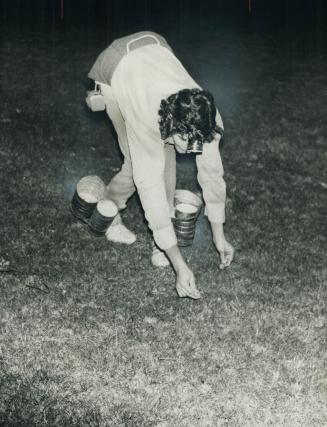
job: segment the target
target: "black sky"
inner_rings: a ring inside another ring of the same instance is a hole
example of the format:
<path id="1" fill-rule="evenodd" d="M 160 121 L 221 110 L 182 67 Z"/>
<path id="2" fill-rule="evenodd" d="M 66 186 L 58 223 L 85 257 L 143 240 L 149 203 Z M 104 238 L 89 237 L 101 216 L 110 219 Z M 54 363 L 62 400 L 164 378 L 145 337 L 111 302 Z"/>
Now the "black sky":
<path id="1" fill-rule="evenodd" d="M 0 4 L 1 24 L 9 26 L 16 25 L 21 29 L 49 25 L 81 26 L 87 28 L 99 27 L 110 28 L 114 34 L 125 33 L 143 28 L 155 28 L 164 30 L 172 22 L 189 23 L 197 20 L 215 22 L 219 25 L 228 25 L 232 23 L 239 25 L 248 25 L 271 28 L 278 27 L 294 29 L 296 31 L 324 29 L 326 21 L 326 5 L 324 0 L 169 0 L 162 1 L 155 0 L 2 0 Z"/>

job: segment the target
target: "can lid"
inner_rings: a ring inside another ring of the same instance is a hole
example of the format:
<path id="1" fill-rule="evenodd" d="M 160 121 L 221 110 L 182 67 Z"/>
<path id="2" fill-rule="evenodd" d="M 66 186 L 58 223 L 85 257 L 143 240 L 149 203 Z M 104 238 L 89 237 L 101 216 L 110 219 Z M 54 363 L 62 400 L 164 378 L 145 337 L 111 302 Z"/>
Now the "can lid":
<path id="1" fill-rule="evenodd" d="M 78 193 L 78 194 L 81 199 L 87 203 L 97 203 L 97 197 L 89 192 L 84 190 L 83 192 L 83 190 Z"/>
<path id="2" fill-rule="evenodd" d="M 181 189 L 176 189 L 174 198 L 175 200 L 175 205 L 179 203 L 184 203 L 191 204 L 198 207 L 199 209 L 202 205 L 202 199 L 201 194 L 192 192 L 193 191 Z"/>
<path id="3" fill-rule="evenodd" d="M 176 207 L 175 207 L 177 211 L 187 214 L 193 214 L 197 212 L 197 207 L 194 206 L 194 205 L 183 203 L 179 203 L 181 204 L 177 204 Z"/>
<path id="4" fill-rule="evenodd" d="M 88 203 L 92 203 L 97 202 L 105 197 L 106 188 L 104 182 L 97 176 L 86 176 L 79 180 L 76 187 L 76 190 L 79 196 Z"/>
<path id="5" fill-rule="evenodd" d="M 118 211 L 118 209 L 116 205 L 113 201 L 105 199 L 104 200 L 100 200 L 97 205 L 97 209 L 100 214 L 106 217 L 113 217 L 117 215 Z"/>

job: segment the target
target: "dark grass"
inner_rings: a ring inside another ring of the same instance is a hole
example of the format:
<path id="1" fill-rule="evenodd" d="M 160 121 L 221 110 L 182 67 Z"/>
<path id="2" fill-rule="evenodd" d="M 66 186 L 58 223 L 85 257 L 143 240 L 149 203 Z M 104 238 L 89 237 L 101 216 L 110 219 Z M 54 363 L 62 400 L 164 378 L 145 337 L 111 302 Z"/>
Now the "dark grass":
<path id="1" fill-rule="evenodd" d="M 214 93 L 225 122 L 226 135 L 222 150 L 228 193 L 226 234 L 237 250 L 234 263 L 229 270 L 219 271 L 219 261 L 210 240 L 210 230 L 206 219 L 201 217 L 192 249 L 185 249 L 184 253 L 195 273 L 203 298 L 199 301 L 179 299 L 174 290 L 174 275 L 171 269 L 159 271 L 151 267 L 148 235 L 138 200 L 134 197 L 124 215 L 125 223 L 138 234 L 138 241 L 131 247 L 116 245 L 89 235 L 70 215 L 69 205 L 77 180 L 84 175 L 97 174 L 107 181 L 114 175 L 121 162 L 111 126 L 104 114 L 90 114 L 83 104 L 87 72 L 95 57 L 108 41 L 102 29 L 88 33 L 80 30 L 6 31 L 1 48 L 1 194 L 1 267 L 0 424 L 6 426 L 48 425 L 63 426 L 100 425 L 121 426 L 252 426 L 257 425 L 322 426 L 327 424 L 326 341 L 326 201 L 327 184 L 326 163 L 326 58 L 323 45 L 310 36 L 304 39 L 285 33 L 234 32 L 212 25 L 199 37 L 187 30 L 181 35 L 172 28 L 166 35 L 196 79 Z M 179 187 L 196 189 L 193 162 L 179 159 Z"/>

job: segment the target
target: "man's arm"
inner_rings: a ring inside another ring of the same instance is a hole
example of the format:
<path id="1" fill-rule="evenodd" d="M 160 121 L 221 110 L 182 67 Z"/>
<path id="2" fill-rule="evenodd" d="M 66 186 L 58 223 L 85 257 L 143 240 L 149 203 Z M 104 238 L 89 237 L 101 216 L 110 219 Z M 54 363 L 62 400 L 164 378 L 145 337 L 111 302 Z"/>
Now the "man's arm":
<path id="1" fill-rule="evenodd" d="M 165 159 L 163 142 L 148 134 L 145 129 L 142 133 L 142 124 L 137 130 L 127 128 L 129 140 L 129 146 L 132 163 L 134 180 L 149 226 L 152 231 L 156 244 L 165 252 L 171 263 L 176 273 L 176 289 L 180 297 L 188 296 L 195 299 L 201 298 L 195 286 L 195 281 L 193 273 L 187 265 L 177 245 L 177 241 L 173 225 L 170 216 L 169 207 L 167 199 L 164 178 Z"/>
<path id="2" fill-rule="evenodd" d="M 219 268 L 222 269 L 230 265 L 234 257 L 234 249 L 232 245 L 225 239 L 223 227 L 223 223 L 215 223 L 211 222 L 211 226 L 213 237 L 213 241 L 220 255 L 221 261 Z"/>
<path id="3" fill-rule="evenodd" d="M 204 144 L 202 154 L 196 155 L 196 161 L 198 172 L 197 179 L 203 191 L 203 195 L 205 203 L 205 213 L 211 223 L 218 223 L 223 224 L 225 221 L 225 211 L 226 189 L 226 185 L 223 176 L 224 172 L 219 150 L 219 142 L 221 137 L 218 133 L 212 142 Z"/>
<path id="4" fill-rule="evenodd" d="M 148 224 L 153 233 L 154 239 L 160 249 L 165 250 L 177 244 L 177 241 L 170 215 L 169 207 L 166 194 L 164 177 L 165 161 L 164 145 L 156 136 L 140 123 L 138 129 L 130 128 L 127 122 L 127 130 L 131 160 L 133 171 L 133 177 Z"/>
<path id="5" fill-rule="evenodd" d="M 196 160 L 198 171 L 198 180 L 202 188 L 206 207 L 205 211 L 210 222 L 213 236 L 213 241 L 221 258 L 220 269 L 230 265 L 233 259 L 234 250 L 231 244 L 225 239 L 223 227 L 225 220 L 225 211 L 226 185 L 223 176 L 223 167 L 219 150 L 219 142 L 221 137 L 218 133 L 214 140 L 210 143 L 205 143 L 202 154 L 197 156 Z M 222 125 L 221 118 L 218 126 Z"/>

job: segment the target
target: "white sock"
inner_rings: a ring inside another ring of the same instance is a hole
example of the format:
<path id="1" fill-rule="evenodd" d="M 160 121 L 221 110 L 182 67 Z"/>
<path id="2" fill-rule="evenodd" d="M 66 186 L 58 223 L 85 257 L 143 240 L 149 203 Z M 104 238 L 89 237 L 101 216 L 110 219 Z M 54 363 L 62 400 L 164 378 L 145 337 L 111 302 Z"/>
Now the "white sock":
<path id="1" fill-rule="evenodd" d="M 125 226 L 122 221 L 120 214 L 117 214 L 113 221 L 105 233 L 106 235 L 107 240 L 118 243 L 127 244 L 131 244 L 135 242 L 136 240 L 136 235 Z"/>

